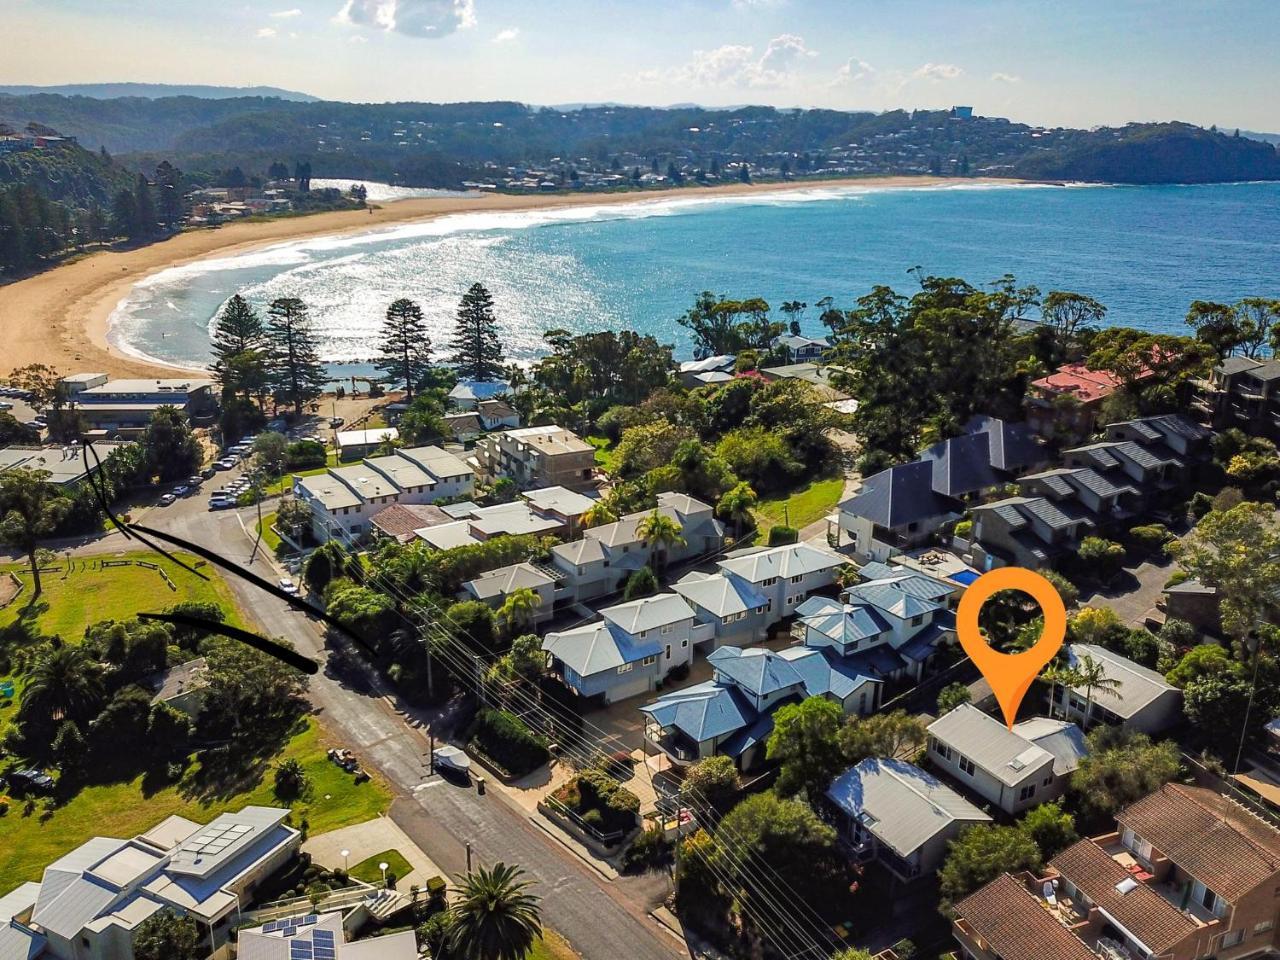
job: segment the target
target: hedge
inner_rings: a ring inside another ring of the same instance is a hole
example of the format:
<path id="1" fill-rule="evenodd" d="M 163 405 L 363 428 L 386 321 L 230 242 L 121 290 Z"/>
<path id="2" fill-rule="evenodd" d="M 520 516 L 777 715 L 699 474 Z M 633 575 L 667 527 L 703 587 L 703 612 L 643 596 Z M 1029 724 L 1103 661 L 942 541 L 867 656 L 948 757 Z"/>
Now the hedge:
<path id="1" fill-rule="evenodd" d="M 480 752 L 498 764 L 508 773 L 514 776 L 522 776 L 531 772 L 549 760 L 548 741 L 543 737 L 531 733 L 514 715 L 498 710 L 484 709 L 478 714 L 468 734 L 468 740 Z"/>
<path id="2" fill-rule="evenodd" d="M 636 826 L 641 803 L 636 795 L 621 786 L 604 769 L 586 769 L 554 792 L 554 798 L 602 833 L 627 832 Z"/>

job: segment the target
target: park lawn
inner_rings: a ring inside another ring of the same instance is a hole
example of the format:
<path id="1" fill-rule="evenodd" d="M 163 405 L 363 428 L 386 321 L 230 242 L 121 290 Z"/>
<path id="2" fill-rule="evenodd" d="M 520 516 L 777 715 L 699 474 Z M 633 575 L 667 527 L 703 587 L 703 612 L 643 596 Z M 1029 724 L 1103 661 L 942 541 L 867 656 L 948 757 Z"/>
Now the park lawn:
<path id="1" fill-rule="evenodd" d="M 382 875 L 379 864 L 388 863 L 388 872 L 394 874 L 400 881 L 412 872 L 412 867 L 399 851 L 392 849 L 380 853 L 370 857 L 351 867 L 349 871 L 349 876 L 357 880 L 371 884 L 381 883 Z"/>
<path id="2" fill-rule="evenodd" d="M 844 489 L 844 478 L 837 475 L 814 480 L 784 496 L 761 499 L 754 512 L 758 526 L 766 533 L 771 526 L 784 524 L 784 517 L 789 518 L 789 525 L 798 530 L 830 514 L 840 500 Z"/>
<path id="3" fill-rule="evenodd" d="M 339 466 L 338 456 L 336 450 L 328 450 L 326 457 L 326 466 L 297 471 L 288 471 L 279 478 L 273 480 L 263 488 L 266 496 L 282 495 L 291 491 L 294 477 L 308 477 L 324 474 L 328 469 Z"/>
<path id="4" fill-rule="evenodd" d="M 292 806 L 294 827 L 306 818 L 311 833 L 320 833 L 372 819 L 388 810 L 392 793 L 379 777 L 357 786 L 352 777 L 327 759 L 326 750 L 331 746 L 313 720 L 308 720 L 306 728 L 296 735 L 272 761 L 261 770 L 258 781 L 247 789 L 205 801 L 187 789 L 199 769 L 195 764 L 180 783 L 152 791 L 144 786 L 142 775 L 130 782 L 87 787 L 41 823 L 41 803 L 32 816 L 24 816 L 22 802 L 13 801 L 7 814 L 0 818 L 0 896 L 27 880 L 40 880 L 45 866 L 96 835 L 128 839 L 150 829 L 170 815 L 179 815 L 204 824 L 223 812 L 240 809 L 247 805 Z M 311 784 L 305 797 L 289 805 L 275 795 L 273 783 L 274 765 L 285 758 L 299 759 Z"/>
<path id="5" fill-rule="evenodd" d="M 88 626 L 107 619 L 124 620 L 143 612 L 158 612 L 182 601 L 214 602 L 224 610 L 230 623 L 243 626 L 231 592 L 216 568 L 189 554 L 178 552 L 173 554 L 205 573 L 210 579 L 205 581 L 162 556 L 148 552 L 132 552 L 117 556 L 73 557 L 73 571 L 42 573 L 42 594 L 36 605 L 35 621 L 44 635 L 59 635 L 68 642 L 79 642 Z M 23 580 L 24 592 L 0 614 L 0 626 L 7 626 L 24 615 L 32 587 L 30 570 L 24 563 L 0 565 L 0 571 L 13 571 Z M 141 560 L 154 564 L 168 574 L 177 589 L 170 589 L 158 571 L 137 565 L 100 567 L 101 560 Z M 65 570 L 65 559 L 59 558 L 59 565 Z"/>

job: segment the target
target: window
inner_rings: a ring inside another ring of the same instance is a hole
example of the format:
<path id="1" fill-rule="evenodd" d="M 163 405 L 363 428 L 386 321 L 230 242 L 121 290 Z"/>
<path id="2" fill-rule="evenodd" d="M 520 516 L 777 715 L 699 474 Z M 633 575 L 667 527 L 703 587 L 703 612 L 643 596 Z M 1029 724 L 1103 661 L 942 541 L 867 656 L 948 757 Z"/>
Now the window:
<path id="1" fill-rule="evenodd" d="M 683 649 L 688 647 L 689 643 L 689 639 L 685 639 L 681 641 L 681 648 Z"/>
<path id="2" fill-rule="evenodd" d="M 756 614 L 765 614 L 767 607 L 762 605 L 754 609 Z"/>
<path id="3" fill-rule="evenodd" d="M 668 635 L 674 631 L 674 625 L 668 624 L 661 627 L 661 635 Z"/>
<path id="4" fill-rule="evenodd" d="M 940 756 L 947 760 L 951 760 L 953 757 L 952 749 L 947 744 L 934 740 L 933 745 L 936 753 Z"/>
<path id="5" fill-rule="evenodd" d="M 962 755 L 957 755 L 957 763 L 962 772 L 973 777 L 975 770 L 975 766 L 972 760 Z"/>
<path id="6" fill-rule="evenodd" d="M 1048 775 L 1050 776 L 1046 776 L 1042 782 L 1042 786 L 1047 788 L 1051 786 L 1053 782 L 1053 775 Z"/>
<path id="7" fill-rule="evenodd" d="M 761 586 L 766 587 L 774 585 L 777 581 L 777 577 L 769 577 L 762 582 Z"/>
<path id="8" fill-rule="evenodd" d="M 1243 941 L 1245 932 L 1243 929 L 1228 931 L 1224 936 L 1222 942 L 1223 949 L 1238 945 Z"/>
<path id="9" fill-rule="evenodd" d="M 1030 799 L 1034 796 L 1036 789 L 1036 784 L 1031 784 L 1022 788 L 1019 793 L 1019 802 L 1024 802 Z"/>
<path id="10" fill-rule="evenodd" d="M 639 634 L 640 637 L 642 638 L 647 636 L 648 630 L 641 630 Z"/>
<path id="11" fill-rule="evenodd" d="M 656 655 L 652 655 L 645 658 L 642 662 L 642 666 L 648 666 L 652 665 L 656 663 L 657 659 Z"/>
<path id="12" fill-rule="evenodd" d="M 794 584 L 803 581 L 803 575 L 798 576 L 794 576 L 790 578 L 790 583 Z"/>
<path id="13" fill-rule="evenodd" d="M 1259 923 L 1253 928 L 1255 935 L 1270 931 L 1274 925 L 1272 921 L 1268 920 Z"/>
<path id="14" fill-rule="evenodd" d="M 631 671 L 634 667 L 634 663 L 624 663 L 617 668 L 617 674 L 624 674 Z"/>
<path id="15" fill-rule="evenodd" d="M 670 660 L 672 653 L 672 648 L 670 644 L 665 645 L 665 659 Z"/>
<path id="16" fill-rule="evenodd" d="M 911 623 L 913 626 L 917 626 L 921 624 L 923 620 L 923 616 L 918 615 L 912 618 Z"/>

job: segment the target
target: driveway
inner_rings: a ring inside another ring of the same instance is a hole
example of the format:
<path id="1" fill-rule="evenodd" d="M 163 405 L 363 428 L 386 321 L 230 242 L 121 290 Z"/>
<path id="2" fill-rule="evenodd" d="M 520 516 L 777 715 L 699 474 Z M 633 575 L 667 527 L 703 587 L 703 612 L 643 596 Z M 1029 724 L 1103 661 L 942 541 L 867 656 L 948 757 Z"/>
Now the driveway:
<path id="1" fill-rule="evenodd" d="M 1165 583 L 1175 568 L 1172 561 L 1164 560 L 1159 563 L 1144 561 L 1137 566 L 1125 569 L 1118 584 L 1087 595 L 1082 592 L 1080 600 L 1081 604 L 1111 607 L 1126 625 L 1133 627 L 1142 626 L 1147 615 L 1156 611 L 1157 601 L 1162 597 Z"/>

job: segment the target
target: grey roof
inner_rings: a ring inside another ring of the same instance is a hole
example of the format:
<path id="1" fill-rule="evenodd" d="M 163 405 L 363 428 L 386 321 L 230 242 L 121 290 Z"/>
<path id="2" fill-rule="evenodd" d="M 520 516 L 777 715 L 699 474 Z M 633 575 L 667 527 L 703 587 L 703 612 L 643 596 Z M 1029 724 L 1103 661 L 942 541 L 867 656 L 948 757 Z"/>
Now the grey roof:
<path id="1" fill-rule="evenodd" d="M 451 399 L 469 401 L 478 401 L 492 398 L 510 391 L 511 387 L 508 382 L 499 380 L 491 381 L 481 381 L 472 380 L 458 382 L 448 395 Z"/>
<path id="2" fill-rule="evenodd" d="M 765 696 L 803 683 L 802 678 L 791 663 L 781 657 L 775 652 L 762 647 L 742 648 L 726 646 L 713 651 L 706 659 L 714 666 L 718 676 L 723 675 L 741 688 L 757 696 Z"/>
<path id="3" fill-rule="evenodd" d="M 1250 369 L 1250 375 L 1264 381 L 1269 381 L 1280 379 L 1280 360 L 1272 359 L 1261 363 L 1256 367 Z"/>
<path id="4" fill-rule="evenodd" d="M 681 374 L 704 372 L 731 368 L 736 361 L 736 355 L 718 355 L 700 360 L 683 361 L 680 365 L 679 370 Z"/>
<path id="5" fill-rule="evenodd" d="M 1066 647 L 1068 662 L 1074 666 L 1086 655 L 1104 666 L 1107 677 L 1118 680 L 1120 684 L 1116 691 L 1096 687 L 1093 691 L 1093 702 L 1124 719 L 1130 719 L 1166 693 L 1179 692 L 1162 675 L 1103 647 L 1085 644 L 1070 644 Z M 1088 692 L 1082 687 L 1072 688 L 1082 699 Z"/>
<path id="6" fill-rule="evenodd" d="M 967 434 L 985 434 L 989 439 L 989 462 L 994 468 L 1009 473 L 1019 472 L 1045 460 L 1046 454 L 1034 431 L 1025 423 L 1008 421 L 983 415 L 975 415 L 964 427 Z"/>
<path id="7" fill-rule="evenodd" d="M 945 608 L 945 604 L 933 599 L 922 597 L 901 588 L 906 579 L 901 580 L 883 580 L 857 584 L 845 590 L 845 598 L 853 605 L 866 604 L 883 613 L 889 614 L 899 619 L 908 619 Z"/>
<path id="8" fill-rule="evenodd" d="M 537 567 L 527 562 L 521 562 L 490 571 L 464 584 L 464 589 L 481 601 L 505 596 L 521 588 L 536 589 L 554 585 L 555 580 Z"/>
<path id="9" fill-rule="evenodd" d="M 1229 375 L 1253 369 L 1262 365 L 1260 361 L 1241 356 L 1231 356 L 1222 361 L 1215 369 L 1227 375 Z"/>
<path id="10" fill-rule="evenodd" d="M 787 578 L 836 569 L 848 564 L 847 559 L 831 550 L 815 546 L 810 543 L 802 541 L 797 543 L 768 548 L 720 561 L 718 565 L 721 570 L 735 574 L 752 583 L 759 584 L 771 578 Z"/>
<path id="11" fill-rule="evenodd" d="M 546 634 L 541 648 L 582 676 L 589 676 L 658 655 L 660 648 L 655 640 L 639 639 L 607 621 L 599 621 L 563 632 Z"/>
<path id="12" fill-rule="evenodd" d="M 831 345 L 829 340 L 825 338 L 820 339 L 799 335 L 788 334 L 777 337 L 773 342 L 775 346 L 784 346 L 791 350 L 797 350 L 812 346 L 818 346 L 825 349 Z"/>
<path id="13" fill-rule="evenodd" d="M 474 471 L 464 462 L 453 454 L 437 446 L 427 446 L 397 449 L 395 456 L 410 460 L 438 480 L 443 478 L 473 475 Z"/>
<path id="14" fill-rule="evenodd" d="M 827 797 L 848 815 L 858 820 L 879 841 L 902 857 L 908 857 L 930 840 L 959 822 L 972 823 L 989 823 L 993 819 L 930 774 L 904 761 L 889 759 L 867 759 L 838 777 L 827 791 Z"/>
<path id="15" fill-rule="evenodd" d="M 1088 745 L 1084 732 L 1075 723 L 1043 717 L 1036 717 L 1014 724 L 1014 732 L 1044 749 L 1054 756 L 1054 775 L 1061 776 L 1069 774 L 1079 766 L 1080 761 L 1088 752 Z"/>
<path id="16" fill-rule="evenodd" d="M 561 486 L 552 486 L 524 492 L 520 495 L 537 509 L 552 512 L 569 517 L 577 517 L 594 507 L 598 501 Z"/>
<path id="17" fill-rule="evenodd" d="M 182 843 L 173 854 L 166 870 L 170 873 L 204 878 L 211 875 L 282 823 L 291 812 L 287 809 L 253 806 L 248 806 L 237 812 L 222 814 Z"/>
<path id="18" fill-rule="evenodd" d="M 681 596 L 671 593 L 664 593 L 612 606 L 599 611 L 601 617 L 617 625 L 629 633 L 634 634 L 694 618 L 694 612 Z"/>
<path id="19" fill-rule="evenodd" d="M 1212 436 L 1212 432 L 1202 425 L 1193 421 L 1181 414 L 1166 414 L 1146 418 L 1140 421 L 1131 421 L 1130 425 L 1141 424 L 1155 431 L 1159 437 L 1179 436 L 1191 441 L 1203 441 Z"/>
<path id="20" fill-rule="evenodd" d="M 799 622 L 834 643 L 843 644 L 856 642 L 889 632 L 893 627 L 869 605 L 844 604 L 830 598 L 814 596 L 804 601 L 795 611 Z"/>
<path id="21" fill-rule="evenodd" d="M 1042 497 L 1026 498 L 1018 507 L 1055 530 L 1068 529 L 1083 523 L 1092 525 L 1088 513 L 1077 504 L 1070 502 L 1059 503 Z"/>
<path id="22" fill-rule="evenodd" d="M 1062 468 L 1035 474 L 1027 475 L 1022 478 L 1022 482 L 1035 481 L 1051 492 L 1061 497 L 1068 497 L 1073 495 L 1075 491 L 1073 487 L 1067 480 L 1067 476 L 1074 472 L 1069 468 Z"/>
<path id="23" fill-rule="evenodd" d="M 932 463 L 932 483 L 934 491 L 945 496 L 958 497 L 999 485 L 1004 480 L 990 463 L 990 447 L 988 435 L 981 433 L 976 433 L 948 439 L 926 449 L 919 459 Z"/>
<path id="24" fill-rule="evenodd" d="M 1038 777 L 1043 769 L 1053 764 L 1053 755 L 970 704 L 962 704 L 929 725 L 928 731 L 935 739 L 952 747 L 1007 786 L 1016 786 L 1031 777 Z"/>
<path id="25" fill-rule="evenodd" d="M 170 701 L 193 690 L 205 687 L 208 683 L 208 665 L 205 658 L 200 657 L 175 666 L 153 678 L 152 688 L 155 692 L 153 703 Z"/>
<path id="26" fill-rule="evenodd" d="M 887 469 L 866 479 L 857 494 L 839 504 L 839 510 L 866 519 L 886 529 L 903 527 L 912 523 L 957 512 L 957 504 L 933 490 L 933 463 L 926 461 L 916 461 Z"/>
<path id="27" fill-rule="evenodd" d="M 1162 446 L 1145 446 L 1133 441 L 1122 441 L 1114 445 L 1114 453 L 1131 461 L 1145 468 L 1150 468 L 1165 464 L 1181 464 L 1182 460 L 1172 451 Z"/>
<path id="28" fill-rule="evenodd" d="M 735 732 L 748 726 L 756 720 L 757 712 L 733 686 L 708 681 L 666 695 L 640 709 L 662 727 L 678 729 L 698 743 Z"/>
<path id="29" fill-rule="evenodd" d="M 908 663 L 888 645 L 878 645 L 868 649 L 843 658 L 843 662 L 847 668 L 876 677 L 886 677 L 906 667 Z"/>
<path id="30" fill-rule="evenodd" d="M 913 663 L 918 663 L 927 659 L 934 653 L 939 643 L 955 632 L 955 617 L 952 611 L 944 610 L 905 643 L 897 649 L 898 655 Z"/>
<path id="31" fill-rule="evenodd" d="M 32 922 L 50 933 L 69 940 L 74 940 L 84 927 L 106 910 L 118 897 L 117 890 L 103 882 L 80 875 L 76 875 L 52 897 L 47 897 L 42 893 L 32 917 Z"/>
<path id="32" fill-rule="evenodd" d="M 585 537 L 579 540 L 559 545 L 552 548 L 552 553 L 562 558 L 571 565 L 576 566 L 605 560 L 605 554 L 603 546 L 598 539 L 591 537 Z"/>
<path id="33" fill-rule="evenodd" d="M 1072 485 L 1089 491 L 1100 497 L 1109 497 L 1127 492 L 1138 493 L 1133 487 L 1127 485 L 1122 487 L 1117 485 L 1093 468 L 1083 467 L 1068 472 L 1065 479 Z"/>
<path id="34" fill-rule="evenodd" d="M 754 585 L 739 577 L 725 573 L 711 575 L 695 572 L 688 574 L 670 588 L 692 603 L 717 617 L 723 617 L 733 613 L 740 613 L 767 605 L 768 599 Z"/>
<path id="35" fill-rule="evenodd" d="M 39 883 L 24 883 L 0 898 L 0 960 L 35 960 L 44 950 L 47 938 L 12 921 L 13 918 L 31 909 L 37 901 L 40 890 Z"/>
<path id="36" fill-rule="evenodd" d="M 918 570 L 901 566 L 872 561 L 863 566 L 858 572 L 864 581 L 883 581 L 891 583 L 893 588 L 919 598 L 938 600 L 948 597 L 955 592 L 955 585 L 941 581 Z"/>
<path id="37" fill-rule="evenodd" d="M 1110 469 L 1120 466 L 1120 460 L 1113 451 L 1114 443 L 1108 442 L 1099 442 L 1062 451 L 1065 456 L 1075 454 L 1084 455 L 1104 469 Z"/>

